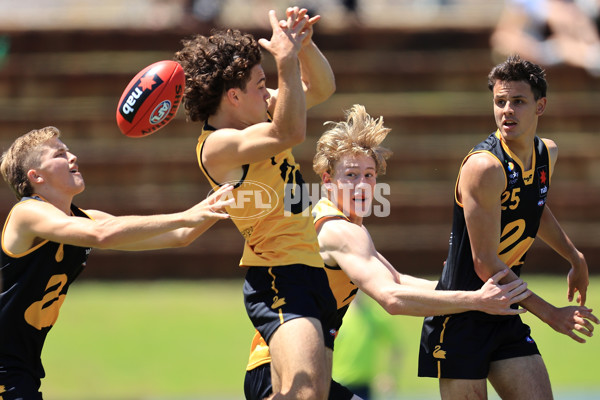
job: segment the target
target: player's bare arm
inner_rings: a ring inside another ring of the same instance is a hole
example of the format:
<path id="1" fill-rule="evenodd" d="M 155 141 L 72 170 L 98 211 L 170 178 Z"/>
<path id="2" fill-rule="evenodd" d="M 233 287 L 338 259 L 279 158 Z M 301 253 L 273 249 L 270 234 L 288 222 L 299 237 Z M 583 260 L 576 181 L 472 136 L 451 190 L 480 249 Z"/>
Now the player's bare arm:
<path id="1" fill-rule="evenodd" d="M 219 220 L 228 218 L 224 207 L 231 205 L 234 199 L 228 196 L 232 189 L 232 185 L 224 185 L 209 196 L 197 206 L 205 209 L 206 215 L 206 219 L 201 223 L 194 227 L 188 228 L 180 228 L 157 235 L 147 239 L 129 243 L 120 244 L 112 248 L 113 250 L 135 251 L 152 250 L 170 248 L 185 247 L 189 245 L 216 223 Z M 114 218 L 112 215 L 95 210 L 86 210 L 86 212 L 95 219 Z"/>
<path id="2" fill-rule="evenodd" d="M 542 139 L 542 140 L 548 149 L 550 161 L 550 176 L 554 175 L 553 174 L 558 155 L 558 147 L 554 141 L 549 139 L 543 138 Z"/>
<path id="3" fill-rule="evenodd" d="M 480 289 L 474 292 L 477 298 L 474 304 L 478 304 L 481 307 L 477 310 L 491 314 L 515 314 L 527 312 L 525 309 L 515 310 L 509 308 L 511 304 L 517 303 L 532 294 L 527 288 L 527 283 L 519 279 L 513 281 L 506 284 L 501 284 L 500 281 L 511 271 L 507 268 L 490 277 L 483 285 Z M 420 290 L 435 290 L 438 282 L 412 276 L 406 274 L 398 273 L 398 283 L 406 287 L 411 287 Z M 390 263 L 381 254 L 377 254 L 380 261 L 393 269 Z M 450 293 L 460 295 L 461 292 L 450 291 Z"/>
<path id="4" fill-rule="evenodd" d="M 305 29 L 307 34 L 304 38 L 298 57 L 300 64 L 301 78 L 306 100 L 306 107 L 308 109 L 325 101 L 335 92 L 336 87 L 334 74 L 328 61 L 317 46 L 312 40 L 314 30 L 313 26 L 322 18 L 319 15 L 308 18 Z M 288 19 L 280 21 L 280 26 L 285 26 L 292 23 L 291 19 L 294 11 L 298 11 L 296 23 L 304 17 L 308 17 L 306 9 L 299 9 L 296 7 L 289 7 L 286 12 Z M 272 111 L 277 101 L 278 91 L 274 90 L 271 94 L 270 103 L 270 110 Z"/>
<path id="5" fill-rule="evenodd" d="M 113 216 L 103 212 L 92 210 L 85 211 L 92 219 L 68 215 L 63 212 L 50 203 L 34 200 L 23 202 L 14 207 L 4 235 L 4 242 L 6 249 L 15 254 L 20 254 L 28 250 L 43 240 L 83 247 L 90 247 L 108 249 L 117 249 L 129 243 L 135 243 L 180 228 L 197 228 L 205 230 L 218 219 L 225 219 L 229 216 L 221 212 L 224 206 L 230 203 L 232 199 L 224 200 L 219 199 L 232 188 L 228 184 L 210 199 L 205 200 L 189 209 L 179 213 L 142 216 Z"/>
<path id="6" fill-rule="evenodd" d="M 501 204 L 500 200 L 505 184 L 505 177 L 501 165 L 490 155 L 481 153 L 470 156 L 463 165 L 457 185 L 457 199 L 463 206 L 466 223 L 468 228 L 472 251 L 475 271 L 479 277 L 484 282 L 497 272 L 504 270 L 508 267 L 498 258 L 497 251 L 500 240 Z M 513 272 L 506 277 L 503 281 L 508 282 L 518 278 Z"/>
<path id="7" fill-rule="evenodd" d="M 578 292 L 577 303 L 581 306 L 585 306 L 587 289 L 589 282 L 589 275 L 587 263 L 583 254 L 577 250 L 552 213 L 547 204 L 539 225 L 538 236 L 554 250 L 572 265 L 567 277 L 568 286 L 567 297 L 569 302 L 573 301 L 576 292 Z M 552 176 L 558 153 L 558 146 L 551 140 L 547 139 L 543 139 L 549 151 L 551 162 L 551 168 L 550 172 Z"/>
<path id="8" fill-rule="evenodd" d="M 574 294 L 578 292 L 577 303 L 582 306 L 585 305 L 587 289 L 589 282 L 588 267 L 584 255 L 576 248 L 562 228 L 548 206 L 546 205 L 544 212 L 541 219 L 537 236 L 552 248 L 557 253 L 569 262 L 571 266 L 568 276 L 568 292 L 567 296 L 569 301 L 573 300 Z"/>
<path id="9" fill-rule="evenodd" d="M 327 100 L 335 91 L 336 87 L 334 74 L 328 61 L 313 41 L 312 42 L 313 28 L 314 24 L 321 18 L 318 15 L 308 20 L 307 29 L 307 35 L 304 40 L 298 56 L 299 58 L 301 70 L 301 78 L 304 86 L 307 108 L 308 109 Z"/>
<path id="10" fill-rule="evenodd" d="M 324 223 L 318 230 L 319 242 L 323 259 L 329 265 L 338 265 L 358 287 L 375 300 L 390 314 L 419 316 L 440 315 L 476 310 L 498 314 L 516 314 L 524 311 L 511 309 L 510 305 L 530 295 L 521 281 L 511 283 L 503 287 L 496 286 L 501 276 L 500 274 L 495 282 L 488 282 L 486 287 L 479 291 L 436 291 L 432 288 L 428 290 L 404 284 L 397 284 L 394 279 L 395 273 L 387 265 L 380 260 L 368 233 L 364 227 L 341 220 L 332 220 Z"/>

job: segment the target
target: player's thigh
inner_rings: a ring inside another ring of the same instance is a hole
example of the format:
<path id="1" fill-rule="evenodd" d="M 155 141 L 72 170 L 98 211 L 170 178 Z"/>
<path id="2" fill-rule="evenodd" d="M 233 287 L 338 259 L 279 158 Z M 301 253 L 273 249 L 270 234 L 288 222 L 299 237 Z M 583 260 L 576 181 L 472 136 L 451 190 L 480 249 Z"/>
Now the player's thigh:
<path id="1" fill-rule="evenodd" d="M 442 400 L 453 400 L 457 399 L 466 400 L 487 400 L 487 381 L 484 379 L 440 379 L 439 381 L 440 395 Z"/>
<path id="2" fill-rule="evenodd" d="M 308 385 L 320 393 L 324 390 L 327 394 L 331 377 L 331 350 L 325 348 L 321 324 L 316 318 L 295 318 L 283 324 L 274 332 L 269 343 L 272 362 L 272 380 L 274 392 L 287 391 L 291 389 Z"/>
<path id="3" fill-rule="evenodd" d="M 548 372 L 541 356 L 536 354 L 528 356 L 505 359 L 492 362 L 490 366 L 489 380 L 500 397 L 507 400 L 547 400 L 553 398 Z"/>

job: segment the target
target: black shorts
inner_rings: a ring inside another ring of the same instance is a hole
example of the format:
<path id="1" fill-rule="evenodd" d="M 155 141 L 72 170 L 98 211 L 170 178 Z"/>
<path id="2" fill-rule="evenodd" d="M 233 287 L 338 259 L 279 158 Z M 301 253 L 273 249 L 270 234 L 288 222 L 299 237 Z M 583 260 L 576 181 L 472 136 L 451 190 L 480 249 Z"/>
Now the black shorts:
<path id="1" fill-rule="evenodd" d="M 484 379 L 488 377 L 490 362 L 506 359 L 540 354 L 536 344 L 530 335 L 530 327 L 522 322 L 520 316 L 501 316 L 493 318 L 478 316 L 482 313 L 470 312 L 448 316 L 425 317 L 423 325 L 419 358 L 418 376 L 423 377 L 431 377 L 455 379 Z"/>
<path id="2" fill-rule="evenodd" d="M 246 371 L 244 382 L 244 392 L 246 400 L 262 400 L 272 394 L 272 383 L 271 379 L 270 362 L 259 366 L 253 369 Z"/>
<path id="3" fill-rule="evenodd" d="M 317 268 L 299 264 L 294 265 L 271 267 L 249 267 L 244 284 L 244 300 L 247 312 L 254 326 L 260 333 L 268 344 L 276 329 L 284 323 L 296 318 L 309 317 L 317 319 L 321 322 L 326 347 L 333 349 L 333 344 L 339 324 L 337 314 L 337 303 L 331 291 L 326 273 L 323 268 Z"/>
<path id="4" fill-rule="evenodd" d="M 266 363 L 246 372 L 244 383 L 244 391 L 246 400 L 262 400 L 272 394 L 272 388 L 270 367 L 270 363 Z M 328 400 L 351 400 L 354 395 L 351 391 L 332 379 L 329 393 Z"/>
<path id="5" fill-rule="evenodd" d="M 39 379 L 34 378 L 28 374 L 24 373 L 20 374 L 12 374 L 8 376 L 0 373 L 0 399 L 5 400 L 42 400 L 42 395 L 39 391 L 40 385 L 41 383 Z"/>

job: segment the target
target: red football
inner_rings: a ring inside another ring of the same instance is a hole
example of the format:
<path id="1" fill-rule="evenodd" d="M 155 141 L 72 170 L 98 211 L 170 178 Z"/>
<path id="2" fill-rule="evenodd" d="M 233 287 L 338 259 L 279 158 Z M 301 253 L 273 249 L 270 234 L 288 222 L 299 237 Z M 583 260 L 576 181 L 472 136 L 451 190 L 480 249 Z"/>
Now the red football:
<path id="1" fill-rule="evenodd" d="M 185 75 L 183 69 L 179 63 L 169 60 L 164 60 L 151 64 L 138 73 L 128 84 L 119 101 L 116 116 L 118 127 L 124 135 L 131 137 L 143 137 L 155 132 L 167 124 L 175 115 L 182 99 L 185 82 Z"/>

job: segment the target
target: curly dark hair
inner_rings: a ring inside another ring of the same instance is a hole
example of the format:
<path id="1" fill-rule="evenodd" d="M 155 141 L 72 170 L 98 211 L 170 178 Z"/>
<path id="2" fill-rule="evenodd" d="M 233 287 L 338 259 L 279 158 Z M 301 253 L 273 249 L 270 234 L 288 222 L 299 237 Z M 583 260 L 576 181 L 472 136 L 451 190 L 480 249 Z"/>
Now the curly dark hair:
<path id="1" fill-rule="evenodd" d="M 547 90 L 547 84 L 545 70 L 538 65 L 523 59 L 518 55 L 511 55 L 503 63 L 496 65 L 488 75 L 488 88 L 493 91 L 493 88 L 497 80 L 504 81 L 523 81 L 528 82 L 531 87 L 533 93 L 536 100 L 546 96 Z"/>
<path id="2" fill-rule="evenodd" d="M 182 41 L 183 47 L 180 51 L 176 52 L 174 59 L 181 64 L 185 72 L 184 106 L 188 120 L 195 121 L 206 121 L 208 117 L 217 111 L 222 95 L 231 88 L 238 88 L 245 90 L 247 82 L 250 78 L 250 71 L 255 65 L 260 64 L 262 56 L 258 43 L 251 34 L 245 34 L 237 30 L 229 29 L 225 31 L 214 31 L 211 36 L 196 35 Z"/>

